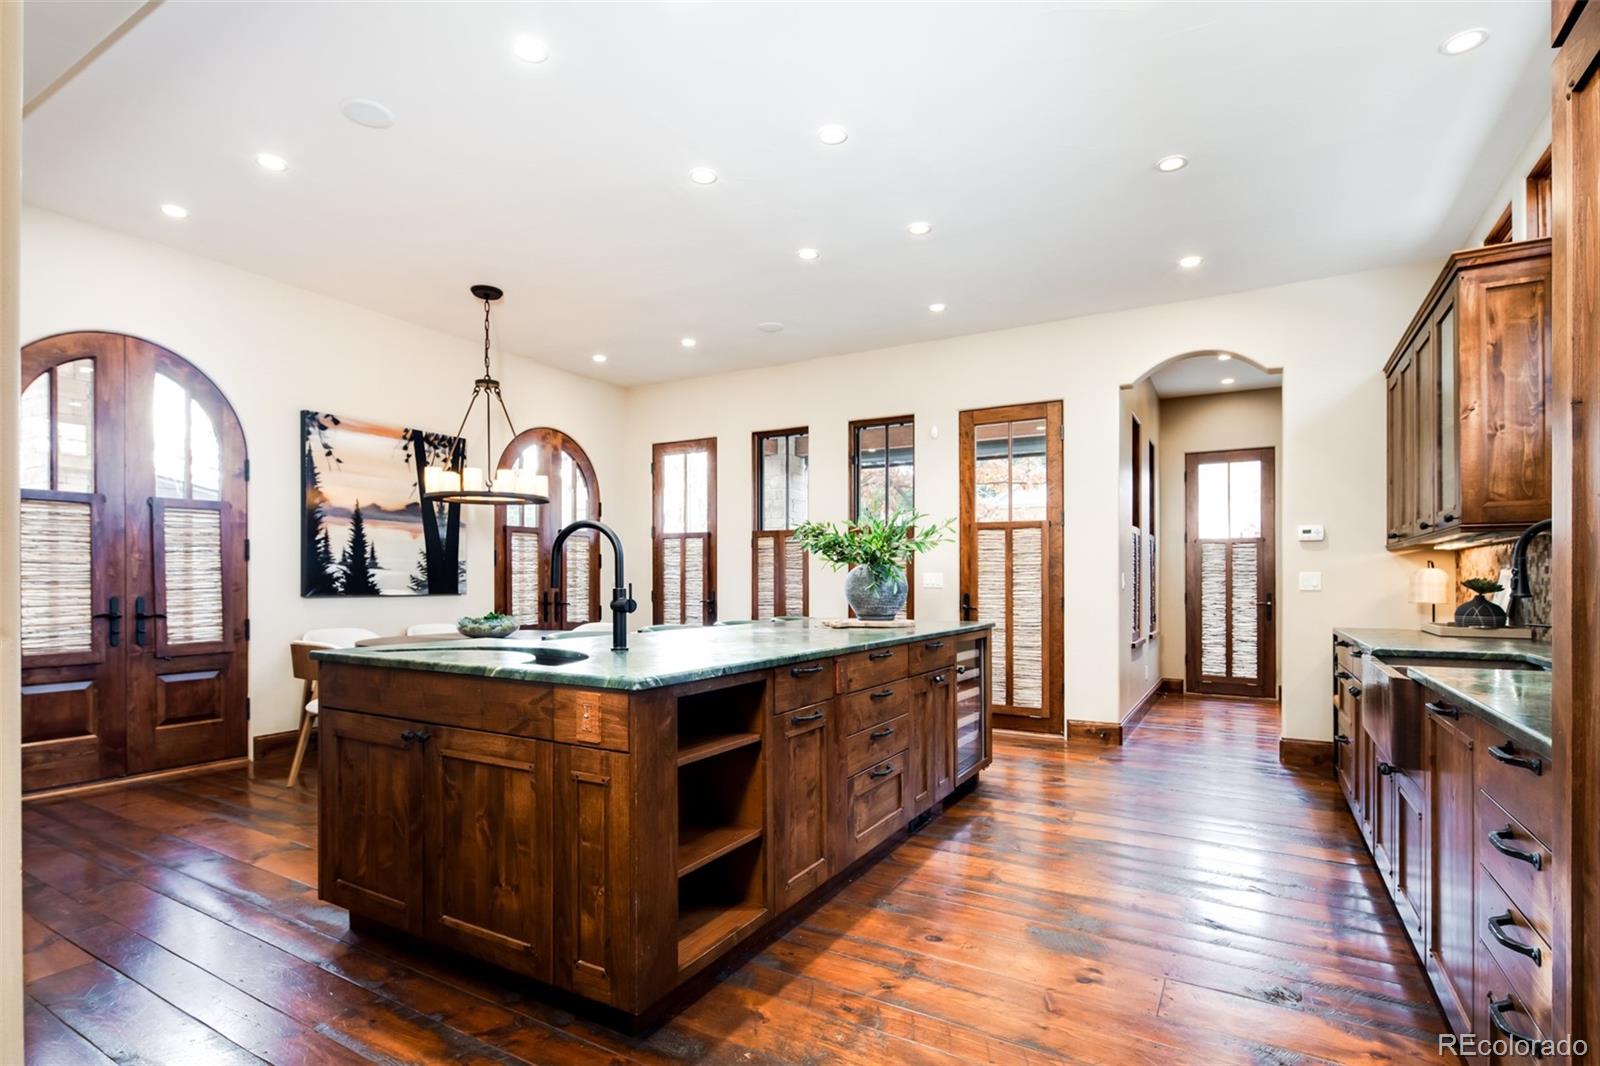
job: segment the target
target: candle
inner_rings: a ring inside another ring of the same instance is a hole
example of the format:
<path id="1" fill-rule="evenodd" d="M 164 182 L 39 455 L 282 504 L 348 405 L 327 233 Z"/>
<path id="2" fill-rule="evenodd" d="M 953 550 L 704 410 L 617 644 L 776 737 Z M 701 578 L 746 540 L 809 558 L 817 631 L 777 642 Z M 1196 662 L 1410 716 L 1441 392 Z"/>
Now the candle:
<path id="1" fill-rule="evenodd" d="M 503 492 L 516 491 L 515 487 L 517 479 L 515 471 L 509 468 L 502 468 L 496 470 L 492 487 L 497 491 Z"/>
<path id="2" fill-rule="evenodd" d="M 463 489 L 468 492 L 481 492 L 485 490 L 484 472 L 482 468 L 469 466 L 465 468 L 463 479 Z"/>

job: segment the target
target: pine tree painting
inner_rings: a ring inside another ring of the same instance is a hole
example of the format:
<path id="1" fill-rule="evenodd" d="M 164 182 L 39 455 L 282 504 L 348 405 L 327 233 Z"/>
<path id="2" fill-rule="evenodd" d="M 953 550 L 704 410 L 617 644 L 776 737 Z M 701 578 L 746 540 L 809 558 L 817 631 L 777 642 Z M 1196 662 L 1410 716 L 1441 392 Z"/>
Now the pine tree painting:
<path id="1" fill-rule="evenodd" d="M 448 435 L 362 422 L 322 412 L 302 411 L 302 596 L 441 595 L 465 592 L 465 566 L 461 550 L 459 505 L 423 505 L 422 501 L 423 470 L 432 462 L 452 462 L 463 454 L 463 441 Z"/>

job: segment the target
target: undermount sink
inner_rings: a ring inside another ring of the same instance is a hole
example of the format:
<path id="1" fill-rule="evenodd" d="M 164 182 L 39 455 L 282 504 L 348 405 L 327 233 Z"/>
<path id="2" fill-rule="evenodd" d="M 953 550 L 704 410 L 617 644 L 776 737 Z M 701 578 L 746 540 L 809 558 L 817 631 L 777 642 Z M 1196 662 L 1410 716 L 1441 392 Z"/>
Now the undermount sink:
<path id="1" fill-rule="evenodd" d="M 539 646 L 531 646 L 521 641 L 508 641 L 492 645 L 432 647 L 414 645 L 364 649 L 371 652 L 394 654 L 416 654 L 421 651 L 430 655 L 446 655 L 453 658 L 516 665 L 562 666 L 586 660 L 590 657 L 582 652 Z"/>
<path id="2" fill-rule="evenodd" d="M 1484 659 L 1431 656 L 1383 656 L 1382 661 L 1388 665 L 1398 667 L 1415 666 L 1425 668 L 1458 668 L 1467 669 L 1547 672 L 1549 668 L 1543 665 L 1510 658 L 1500 658 Z"/>

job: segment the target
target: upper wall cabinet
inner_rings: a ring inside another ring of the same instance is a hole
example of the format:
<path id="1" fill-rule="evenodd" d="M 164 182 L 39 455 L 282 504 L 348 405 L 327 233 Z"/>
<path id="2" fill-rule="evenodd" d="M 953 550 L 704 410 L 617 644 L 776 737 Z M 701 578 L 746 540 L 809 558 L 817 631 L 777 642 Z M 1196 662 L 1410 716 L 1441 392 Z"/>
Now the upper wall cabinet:
<path id="1" fill-rule="evenodd" d="M 1396 550 L 1497 539 L 1551 514 L 1551 434 L 1548 410 L 1551 393 L 1551 256 L 1548 238 L 1469 249 L 1452 255 L 1386 366 L 1388 442 L 1388 548 Z"/>

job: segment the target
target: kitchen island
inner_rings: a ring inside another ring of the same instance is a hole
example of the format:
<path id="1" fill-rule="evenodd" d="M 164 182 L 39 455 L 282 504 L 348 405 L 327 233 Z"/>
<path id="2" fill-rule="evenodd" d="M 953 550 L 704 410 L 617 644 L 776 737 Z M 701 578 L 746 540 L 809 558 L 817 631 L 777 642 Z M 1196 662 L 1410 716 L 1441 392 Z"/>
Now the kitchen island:
<path id="1" fill-rule="evenodd" d="M 917 622 L 907 628 L 837 629 L 800 619 L 635 633 L 631 650 L 612 652 L 608 636 L 434 642 L 318 652 L 320 721 L 319 894 L 351 912 L 353 925 L 385 927 L 490 962 L 641 1020 L 668 1001 L 675 990 L 884 850 L 918 819 L 938 809 L 989 764 L 989 623 Z"/>

